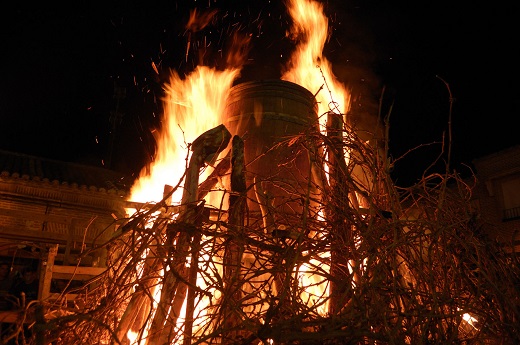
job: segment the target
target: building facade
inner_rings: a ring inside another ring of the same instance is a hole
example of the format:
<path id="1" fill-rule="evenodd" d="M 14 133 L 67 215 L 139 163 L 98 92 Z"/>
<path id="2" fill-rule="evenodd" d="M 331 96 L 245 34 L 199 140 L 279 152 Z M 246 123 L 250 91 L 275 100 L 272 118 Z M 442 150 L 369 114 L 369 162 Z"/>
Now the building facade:
<path id="1" fill-rule="evenodd" d="M 36 268 L 40 278 L 40 297 L 49 295 L 52 280 L 67 279 L 71 277 L 70 271 L 74 270 L 77 279 L 88 279 L 96 270 L 87 271 L 87 275 L 76 274 L 79 268 L 104 268 L 106 261 L 106 248 L 102 245 L 107 242 L 125 217 L 125 205 L 130 182 L 126 176 L 107 169 L 53 160 L 0 150 L 0 260 L 9 263 L 13 274 L 21 274 L 26 267 Z M 49 259 L 61 269 L 56 272 L 49 271 Z M 48 284 L 42 291 L 42 283 Z"/>
<path id="2" fill-rule="evenodd" d="M 477 182 L 476 188 L 474 192 L 474 201 L 480 211 L 486 232 L 495 238 L 506 246 L 511 246 L 516 252 L 520 251 L 520 145 L 518 145 L 474 160 L 473 163 L 476 170 Z"/>

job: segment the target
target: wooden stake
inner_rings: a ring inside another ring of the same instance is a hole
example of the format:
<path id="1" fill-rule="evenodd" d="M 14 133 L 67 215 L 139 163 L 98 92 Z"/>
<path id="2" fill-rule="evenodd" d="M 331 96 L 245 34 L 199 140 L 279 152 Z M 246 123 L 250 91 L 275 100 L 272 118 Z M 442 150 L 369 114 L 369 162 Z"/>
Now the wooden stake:
<path id="1" fill-rule="evenodd" d="M 150 311 L 150 306 L 153 302 L 149 300 L 150 292 L 158 282 L 154 279 L 146 279 L 134 293 L 120 321 L 116 330 L 117 337 L 123 344 L 128 343 L 127 334 L 130 330 L 134 331 L 141 332 L 144 327 L 144 323 L 148 317 L 147 315 Z M 163 260 L 155 251 L 145 258 L 143 273 L 142 276 L 147 277 L 163 269 Z M 167 206 L 171 204 L 171 198 L 173 190 L 171 186 L 165 185 L 163 193 L 163 201 Z M 163 214 L 163 218 L 168 215 Z M 164 231 L 164 228 L 159 231 Z"/>
<path id="2" fill-rule="evenodd" d="M 229 200 L 229 216 L 228 220 L 229 228 L 229 237 L 224 256 L 224 282 L 225 292 L 223 295 L 223 324 L 226 337 L 222 339 L 222 344 L 228 344 L 237 343 L 240 332 L 236 330 L 240 324 L 241 318 L 241 308 L 239 302 L 242 298 L 240 278 L 240 269 L 244 248 L 243 239 L 245 235 L 243 231 L 246 203 L 246 194 L 247 190 L 246 186 L 244 156 L 244 142 L 240 137 L 234 136 L 232 142 L 232 150 L 231 193 Z"/>
<path id="3" fill-rule="evenodd" d="M 180 211 L 176 223 L 184 229 L 178 232 L 168 232 L 168 241 L 171 245 L 176 242 L 175 254 L 171 261 L 170 269 L 164 273 L 163 286 L 161 296 L 154 319 L 150 328 L 150 334 L 149 345 L 157 345 L 171 342 L 172 330 L 175 327 L 180 310 L 179 303 L 171 305 L 171 301 L 176 297 L 176 293 L 180 286 L 185 285 L 189 280 L 186 263 L 193 235 L 197 230 L 194 222 L 197 218 L 197 207 L 196 207 L 199 176 L 201 169 L 205 163 L 211 160 L 229 144 L 231 135 L 224 125 L 220 125 L 199 136 L 191 145 L 192 155 L 188 166 Z M 193 320 L 193 315 L 187 315 L 184 330 L 184 343 L 191 343 Z M 198 263 L 192 258 L 191 266 L 197 269 Z M 191 306 L 187 306 L 187 310 L 193 310 Z"/>

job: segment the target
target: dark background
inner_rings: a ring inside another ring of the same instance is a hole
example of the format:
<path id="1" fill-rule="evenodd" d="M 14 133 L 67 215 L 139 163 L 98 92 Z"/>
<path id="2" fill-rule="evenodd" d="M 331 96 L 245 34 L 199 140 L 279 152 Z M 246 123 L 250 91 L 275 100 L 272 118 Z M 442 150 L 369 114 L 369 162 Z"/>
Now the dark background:
<path id="1" fill-rule="evenodd" d="M 155 147 L 152 131 L 160 126 L 162 86 L 168 79 L 170 68 L 184 75 L 201 63 L 219 68 L 225 68 L 224 56 L 233 31 L 251 37 L 249 58 L 239 81 L 279 77 L 284 63 L 295 45 L 286 34 L 291 22 L 283 2 L 262 0 L 246 1 L 183 1 L 135 1 L 73 2 L 63 5 L 44 3 L 15 3 L 1 13 L 0 110 L 0 149 L 68 161 L 102 166 L 135 175 L 153 158 Z M 335 0 L 322 2 L 329 20 L 329 39 L 323 55 L 332 62 L 337 78 L 353 89 L 357 110 L 372 116 L 390 114 L 390 153 L 394 160 L 415 147 L 422 146 L 397 162 L 393 175 L 398 184 L 412 183 L 442 151 L 443 136 L 447 144 L 450 105 L 452 101 L 452 167 L 464 174 L 468 174 L 472 160 L 519 143 L 516 118 L 519 114 L 517 40 L 513 35 L 519 13 L 514 2 L 495 2 L 489 3 L 443 0 L 428 2 Z M 190 35 L 185 27 L 191 10 L 196 8 L 200 11 L 218 10 L 210 26 Z M 122 87 L 126 97 L 118 99 L 115 95 Z M 188 39 L 192 43 L 186 56 Z"/>

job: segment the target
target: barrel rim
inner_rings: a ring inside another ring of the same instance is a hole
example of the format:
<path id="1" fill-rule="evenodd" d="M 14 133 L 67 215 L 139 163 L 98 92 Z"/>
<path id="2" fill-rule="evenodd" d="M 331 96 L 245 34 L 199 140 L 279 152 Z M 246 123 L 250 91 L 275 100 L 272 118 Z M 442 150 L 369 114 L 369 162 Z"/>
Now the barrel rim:
<path id="1" fill-rule="evenodd" d="M 236 90 L 250 88 L 254 86 L 279 85 L 277 86 L 283 85 L 300 91 L 306 93 L 312 98 L 314 98 L 314 94 L 306 88 L 296 83 L 289 81 L 281 79 L 259 79 L 250 81 L 242 82 L 231 87 L 230 89 L 230 93 Z"/>
<path id="2" fill-rule="evenodd" d="M 285 113 L 267 112 L 262 112 L 263 119 L 270 120 L 283 120 L 284 122 L 288 122 L 300 125 L 306 126 L 310 124 L 309 118 L 294 116 Z M 244 119 L 248 117 L 252 119 L 255 117 L 254 112 L 244 112 L 239 115 L 229 116 L 226 119 L 226 123 L 230 123 L 236 121 L 244 121 Z"/>

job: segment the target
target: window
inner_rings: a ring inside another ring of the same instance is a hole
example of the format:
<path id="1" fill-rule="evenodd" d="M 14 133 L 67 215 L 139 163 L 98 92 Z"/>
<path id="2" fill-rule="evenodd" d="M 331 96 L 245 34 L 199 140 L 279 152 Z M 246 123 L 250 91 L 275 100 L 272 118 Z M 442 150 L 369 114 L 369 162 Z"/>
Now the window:
<path id="1" fill-rule="evenodd" d="M 513 219 L 520 218 L 520 177 L 516 177 L 513 179 L 506 180 L 501 183 L 504 207 L 504 220 L 508 220 Z"/>

